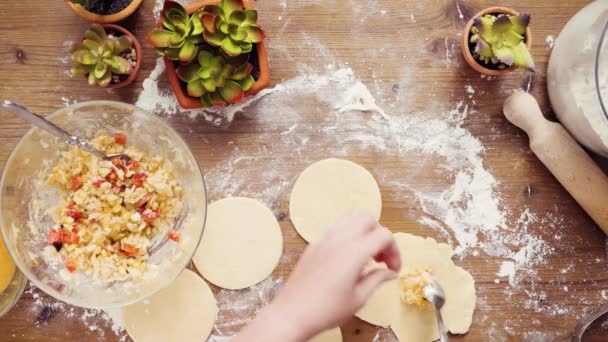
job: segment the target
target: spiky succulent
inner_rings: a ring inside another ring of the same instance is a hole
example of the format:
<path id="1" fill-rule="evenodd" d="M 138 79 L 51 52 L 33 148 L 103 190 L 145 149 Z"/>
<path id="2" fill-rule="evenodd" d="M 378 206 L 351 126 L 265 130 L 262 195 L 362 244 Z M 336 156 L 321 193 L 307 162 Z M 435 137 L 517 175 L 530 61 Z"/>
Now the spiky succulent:
<path id="1" fill-rule="evenodd" d="M 148 34 L 147 39 L 150 44 L 154 46 L 159 54 L 173 60 L 178 60 L 183 63 L 188 63 L 197 56 L 198 47 L 203 41 L 202 35 L 203 29 L 199 15 L 195 14 L 189 15 L 185 8 L 175 1 L 166 1 L 161 14 L 163 28 L 159 28 L 155 29 Z"/>
<path id="2" fill-rule="evenodd" d="M 200 10 L 201 21 L 204 28 L 203 37 L 208 44 L 220 48 L 227 56 L 236 56 L 251 52 L 253 43 L 259 43 L 264 39 L 265 33 L 257 24 L 257 11 L 253 10 L 245 10 L 242 0 L 221 0 L 220 6 L 212 5 L 207 5 Z"/>
<path id="3" fill-rule="evenodd" d="M 535 65 L 532 56 L 525 43 L 525 34 L 531 18 L 528 14 L 512 15 L 501 14 L 497 16 L 493 15 L 486 15 L 475 19 L 474 24 L 473 34 L 470 42 L 475 44 L 474 52 L 477 59 L 488 64 L 490 63 L 498 65 L 501 63 L 507 66 L 517 65 L 517 67 L 535 71 Z"/>
<path id="4" fill-rule="evenodd" d="M 111 83 L 113 75 L 127 75 L 131 73 L 133 69 L 132 64 L 125 58 L 121 57 L 121 53 L 125 52 L 133 47 L 133 41 L 129 36 L 125 35 L 117 37 L 112 35 L 108 35 L 103 27 L 97 24 L 93 24 L 85 31 L 85 39 L 81 42 L 73 46 L 70 50 L 72 60 L 75 64 L 71 70 L 72 76 L 88 75 L 88 82 L 91 86 L 96 84 L 102 87 L 106 87 Z"/>
<path id="5" fill-rule="evenodd" d="M 177 75 L 182 81 L 187 83 L 187 91 L 189 96 L 196 97 L 200 97 L 204 106 L 219 105 L 226 103 L 234 103 L 240 101 L 243 97 L 245 92 L 252 88 L 255 82 L 251 74 L 253 68 L 251 64 L 247 62 L 237 62 L 234 60 L 227 62 L 225 58 L 212 52 L 203 50 L 199 52 L 197 60 L 185 65 L 180 65 L 177 70 Z"/>

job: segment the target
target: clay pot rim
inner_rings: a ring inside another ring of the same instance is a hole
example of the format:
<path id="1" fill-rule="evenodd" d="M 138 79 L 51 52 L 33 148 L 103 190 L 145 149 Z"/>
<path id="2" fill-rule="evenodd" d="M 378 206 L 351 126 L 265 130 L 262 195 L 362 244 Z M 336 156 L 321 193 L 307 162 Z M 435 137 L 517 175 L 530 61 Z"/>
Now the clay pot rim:
<path id="1" fill-rule="evenodd" d="M 183 109 L 195 109 L 204 108 L 199 98 L 192 97 L 183 91 L 179 80 L 176 73 L 176 69 L 174 65 L 174 61 L 164 58 L 167 77 L 175 95 L 180 105 Z M 266 48 L 263 40 L 261 43 L 256 43 L 254 48 L 256 48 L 260 73 L 259 77 L 253 86 L 249 91 L 245 92 L 245 96 L 253 95 L 265 88 L 270 84 L 270 72 Z M 190 14 L 206 5 L 213 4 L 218 4 L 220 0 L 204 0 L 185 6 L 187 10 Z M 244 7 L 247 9 L 253 9 L 253 6 L 249 0 L 243 0 Z M 162 27 L 162 23 L 160 19 L 156 27 Z"/>
<path id="2" fill-rule="evenodd" d="M 121 32 L 124 36 L 125 35 L 129 36 L 132 40 L 137 54 L 135 66 L 132 71 L 126 79 L 120 82 L 111 84 L 106 87 L 100 87 L 107 89 L 116 89 L 124 87 L 132 83 L 136 78 L 139 71 L 141 67 L 143 58 L 141 45 L 135 36 L 130 32 L 126 29 L 120 26 L 113 24 L 99 24 L 107 31 L 108 29 Z M 84 40 L 84 36 L 82 40 L 80 41 Z"/>
<path id="3" fill-rule="evenodd" d="M 496 70 L 487 68 L 481 65 L 473 56 L 469 46 L 469 35 L 475 19 L 487 14 L 502 13 L 512 15 L 518 15 L 520 13 L 511 8 L 500 6 L 493 6 L 480 11 L 469 20 L 463 31 L 461 42 L 461 48 L 465 61 L 475 70 L 483 74 L 491 76 L 498 76 L 505 75 L 517 69 L 517 66 L 514 65 L 503 70 Z M 532 35 L 530 27 L 528 25 L 525 38 L 528 49 L 532 49 Z"/>
<path id="4" fill-rule="evenodd" d="M 108 15 L 102 15 L 91 12 L 87 10 L 82 6 L 78 4 L 73 3 L 67 0 L 65 0 L 67 5 L 79 16 L 84 19 L 91 22 L 102 24 L 111 24 L 125 19 L 134 13 L 137 8 L 142 4 L 143 0 L 134 0 L 126 7 L 122 10 L 116 13 Z"/>

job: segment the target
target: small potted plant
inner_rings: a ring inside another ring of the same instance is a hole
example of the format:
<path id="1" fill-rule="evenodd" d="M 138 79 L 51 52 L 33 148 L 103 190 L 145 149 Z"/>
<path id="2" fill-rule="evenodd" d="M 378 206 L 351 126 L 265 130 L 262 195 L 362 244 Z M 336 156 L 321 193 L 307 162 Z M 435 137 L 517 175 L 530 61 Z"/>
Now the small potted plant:
<path id="1" fill-rule="evenodd" d="M 114 23 L 123 20 L 133 14 L 138 7 L 142 4 L 143 0 L 65 0 L 68 6 L 79 16 L 87 20 L 95 23 L 106 24 Z"/>
<path id="2" fill-rule="evenodd" d="M 524 69 L 534 72 L 536 67 L 530 52 L 532 41 L 531 32 L 529 28 L 530 18 L 529 14 L 521 14 L 509 8 L 501 7 L 491 7 L 476 14 L 465 27 L 461 43 L 461 47 L 464 58 L 471 67 L 483 74 L 495 76 L 506 74 L 518 68 Z"/>
<path id="3" fill-rule="evenodd" d="M 161 16 L 158 28 L 149 33 L 147 39 L 165 59 L 167 76 L 178 101 L 183 108 L 190 109 L 224 105 L 240 101 L 244 96 L 254 94 L 268 86 L 270 79 L 267 55 L 263 41 L 265 34 L 257 22 L 257 14 L 248 0 L 224 0 L 218 1 L 208 0 L 191 5 L 185 8 L 175 1 L 166 1 Z"/>
<path id="4" fill-rule="evenodd" d="M 141 66 L 142 54 L 140 45 L 136 38 L 127 30 L 119 26 L 111 24 L 93 24 L 88 28 L 82 41 L 70 48 L 71 58 L 74 64 L 71 70 L 72 76 L 86 76 L 89 84 L 112 89 L 124 87 L 134 81 Z"/>

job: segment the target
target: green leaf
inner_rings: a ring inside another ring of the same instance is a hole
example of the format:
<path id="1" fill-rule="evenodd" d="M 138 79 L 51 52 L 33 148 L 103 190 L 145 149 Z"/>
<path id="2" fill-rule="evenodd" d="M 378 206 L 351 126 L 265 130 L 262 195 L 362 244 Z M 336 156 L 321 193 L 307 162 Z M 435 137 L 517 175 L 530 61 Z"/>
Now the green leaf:
<path id="1" fill-rule="evenodd" d="M 222 42 L 221 47 L 222 51 L 223 51 L 229 56 L 237 56 L 241 54 L 242 50 L 240 46 L 233 43 L 234 42 L 230 39 L 224 39 Z"/>
<path id="2" fill-rule="evenodd" d="M 109 85 L 112 79 L 112 73 L 110 70 L 106 70 L 106 72 L 99 78 L 98 79 L 97 84 L 102 87 L 105 87 Z"/>
<path id="3" fill-rule="evenodd" d="M 198 74 L 200 67 L 197 63 L 192 63 L 185 65 L 181 65 L 177 68 L 176 73 L 179 79 L 187 83 L 192 81 L 196 79 L 199 79 Z"/>
<path id="4" fill-rule="evenodd" d="M 163 7 L 163 9 L 161 15 L 166 18 L 169 14 L 174 13 L 182 13 L 187 16 L 187 12 L 185 8 L 179 3 L 175 1 L 165 1 Z"/>
<path id="5" fill-rule="evenodd" d="M 243 22 L 246 24 L 254 25 L 257 24 L 258 16 L 257 11 L 255 10 L 244 10 L 243 12 L 245 13 L 246 17 L 245 21 Z"/>
<path id="6" fill-rule="evenodd" d="M 200 98 L 204 108 L 206 108 L 212 106 L 211 99 L 210 100 L 210 95 L 211 94 L 207 93 L 200 97 Z"/>
<path id="7" fill-rule="evenodd" d="M 101 43 L 105 42 L 107 39 L 107 35 L 104 28 L 101 25 L 97 24 L 93 24 L 89 27 L 88 31 L 90 31 L 94 33 L 100 40 L 97 42 Z M 89 39 L 92 39 L 88 37 L 87 37 L 85 31 L 85 37 Z"/>
<path id="8" fill-rule="evenodd" d="M 175 39 L 176 33 L 174 32 L 162 29 L 153 29 L 148 35 L 148 40 L 150 44 L 156 47 L 168 47 L 173 39 Z"/>
<path id="9" fill-rule="evenodd" d="M 179 60 L 179 53 L 180 49 L 178 48 L 167 48 L 165 51 L 165 57 L 171 60 Z"/>
<path id="10" fill-rule="evenodd" d="M 202 13 L 205 13 L 213 15 L 212 16 L 221 18 L 225 18 L 225 14 L 223 9 L 220 7 L 216 5 L 208 5 L 204 7 L 203 6 Z"/>
<path id="11" fill-rule="evenodd" d="M 514 65 L 514 61 L 515 57 L 511 47 L 505 46 L 504 46 L 500 48 L 493 48 L 493 52 L 494 56 L 500 60 L 500 61 L 508 66 Z"/>
<path id="12" fill-rule="evenodd" d="M 242 0 L 221 0 L 221 2 L 220 6 L 223 10 L 225 14 L 226 18 L 230 18 L 230 17 L 232 13 L 233 12 L 237 10 L 241 10 L 245 7 Z"/>
<path id="13" fill-rule="evenodd" d="M 90 65 L 76 64 L 71 69 L 71 73 L 72 77 L 79 76 L 87 75 L 91 71 L 92 67 Z"/>
<path id="14" fill-rule="evenodd" d="M 76 52 L 77 51 L 82 50 L 89 51 L 90 49 L 81 42 L 81 43 L 76 44 L 70 47 L 71 48 L 67 51 L 72 54 Z"/>
<path id="15" fill-rule="evenodd" d="M 133 45 L 133 40 L 129 37 L 130 36 L 124 35 L 114 39 L 114 53 L 119 54 L 124 51 L 132 47 Z"/>
<path id="16" fill-rule="evenodd" d="M 219 76 L 223 79 L 227 79 L 232 77 L 235 72 L 236 68 L 232 65 L 228 64 L 225 64 L 219 73 Z"/>
<path id="17" fill-rule="evenodd" d="M 253 69 L 253 66 L 249 63 L 245 63 L 237 68 L 233 75 L 230 78 L 234 80 L 238 80 L 239 81 L 244 79 L 250 74 Z"/>
<path id="18" fill-rule="evenodd" d="M 102 61 L 98 61 L 94 69 L 95 77 L 99 79 L 100 78 L 107 72 L 108 68 L 108 66 Z"/>
<path id="19" fill-rule="evenodd" d="M 220 22 L 218 26 L 219 30 L 223 33 L 225 34 L 229 34 L 230 30 L 229 27 L 230 23 L 229 25 L 227 22 Z"/>
<path id="20" fill-rule="evenodd" d="M 113 56 L 108 58 L 104 58 L 103 62 L 108 65 L 111 71 L 116 74 L 128 74 L 132 71 L 132 67 L 131 65 L 126 59 L 119 56 Z"/>
<path id="21" fill-rule="evenodd" d="M 247 15 L 244 11 L 240 10 L 237 10 L 233 12 L 232 13 L 227 21 L 231 24 L 233 24 L 238 26 L 242 23 L 247 19 Z"/>
<path id="22" fill-rule="evenodd" d="M 213 92 L 215 93 L 211 93 L 209 97 L 209 102 L 210 100 L 211 105 L 217 106 L 224 105 L 225 103 L 224 99 L 222 98 L 220 93 L 218 92 Z"/>
<path id="23" fill-rule="evenodd" d="M 94 72 L 90 72 L 88 75 L 88 84 L 91 85 L 91 86 L 96 84 L 97 83 L 97 79 L 95 77 Z"/>
<path id="24" fill-rule="evenodd" d="M 250 90 L 253 86 L 255 83 L 255 79 L 250 75 L 249 75 L 242 80 L 239 83 L 244 92 L 246 92 Z"/>
<path id="25" fill-rule="evenodd" d="M 229 103 L 235 103 L 239 101 L 244 97 L 244 93 L 240 85 L 236 82 L 231 80 L 227 80 L 224 86 L 219 91 L 225 101 Z"/>
<path id="26" fill-rule="evenodd" d="M 187 83 L 187 91 L 190 96 L 195 97 L 199 97 L 206 93 L 203 87 L 200 79 L 197 79 Z"/>
<path id="27" fill-rule="evenodd" d="M 208 14 L 204 14 L 201 18 L 201 23 L 205 31 L 209 33 L 215 33 L 216 31 L 216 25 L 218 21 L 218 17 L 207 13 Z"/>
<path id="28" fill-rule="evenodd" d="M 512 30 L 517 33 L 523 36 L 526 32 L 528 25 L 529 27 L 530 21 L 530 16 L 527 14 L 519 14 L 521 15 L 513 16 L 509 16 L 509 18 L 513 25 Z"/>
<path id="29" fill-rule="evenodd" d="M 175 31 L 175 27 L 174 26 L 170 20 L 166 18 L 163 18 L 162 21 L 162 26 L 171 31 Z"/>
<path id="30" fill-rule="evenodd" d="M 216 47 L 221 45 L 225 37 L 225 34 L 218 30 L 214 33 L 204 31 L 203 36 L 204 40 L 209 44 Z"/>
<path id="31" fill-rule="evenodd" d="M 474 50 L 474 52 L 478 53 L 480 56 L 485 57 L 494 57 L 494 53 L 491 45 L 481 38 L 478 41 Z"/>
<path id="32" fill-rule="evenodd" d="M 234 41 L 242 41 L 246 39 L 247 37 L 247 33 L 245 30 L 239 29 L 238 26 L 235 30 L 230 32 L 230 38 Z"/>
<path id="33" fill-rule="evenodd" d="M 198 63 L 202 66 L 207 66 L 211 64 L 211 61 L 213 57 L 213 54 L 207 51 L 204 50 L 200 52 L 198 56 Z"/>
<path id="34" fill-rule="evenodd" d="M 201 82 L 203 86 L 207 92 L 215 92 L 216 88 L 216 83 L 214 79 L 210 78 L 206 79 L 203 79 Z"/>
<path id="35" fill-rule="evenodd" d="M 85 39 L 82 43 L 83 46 L 92 51 L 99 53 L 100 51 L 101 46 L 97 41 L 89 39 Z"/>
<path id="36" fill-rule="evenodd" d="M 475 18 L 474 21 L 474 25 L 478 28 L 481 39 L 482 37 L 487 43 L 493 44 L 496 40 L 496 36 L 492 29 L 493 23 L 492 17 L 484 16 L 483 17 Z"/>
<path id="37" fill-rule="evenodd" d="M 521 42 L 519 45 L 513 48 L 515 58 L 514 59 L 514 63 L 517 67 L 526 69 L 532 72 L 536 72 L 536 66 L 532 56 L 525 43 Z"/>
<path id="38" fill-rule="evenodd" d="M 247 25 L 249 26 L 244 26 L 240 28 L 245 30 L 247 34 L 245 41 L 252 43 L 257 43 L 262 41 L 265 37 L 265 33 L 260 27 L 252 25 Z"/>
<path id="39" fill-rule="evenodd" d="M 194 13 L 191 17 L 192 29 L 192 33 L 191 31 L 190 35 L 200 35 L 203 33 L 204 29 L 201 20 L 200 16 L 196 13 Z"/>
<path id="40" fill-rule="evenodd" d="M 247 54 L 251 52 L 253 47 L 252 43 L 246 42 L 240 42 L 239 45 L 241 47 L 242 51 L 241 55 L 242 54 Z"/>
<path id="41" fill-rule="evenodd" d="M 94 55 L 94 54 L 87 50 L 79 50 L 75 52 L 74 52 L 71 57 L 74 62 L 87 65 L 93 65 L 97 63 L 98 57 Z"/>
<path id="42" fill-rule="evenodd" d="M 179 51 L 179 59 L 182 63 L 186 63 L 193 59 L 196 54 L 197 50 L 197 46 L 189 39 L 186 39 L 185 43 L 184 44 Z"/>

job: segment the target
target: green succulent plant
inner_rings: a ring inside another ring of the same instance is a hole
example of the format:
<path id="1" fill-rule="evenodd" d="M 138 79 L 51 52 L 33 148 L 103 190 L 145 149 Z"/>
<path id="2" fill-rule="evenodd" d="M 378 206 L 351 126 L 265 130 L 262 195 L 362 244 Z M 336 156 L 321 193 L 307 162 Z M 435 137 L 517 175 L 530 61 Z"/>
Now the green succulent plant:
<path id="1" fill-rule="evenodd" d="M 525 36 L 527 28 L 530 22 L 530 17 L 527 13 L 518 15 L 486 15 L 475 19 L 471 41 L 475 46 L 473 51 L 477 59 L 486 63 L 499 64 L 505 64 L 502 68 L 513 65 L 534 72 L 536 67 L 532 56 L 525 43 Z"/>
<path id="2" fill-rule="evenodd" d="M 189 15 L 186 9 L 181 5 L 174 1 L 166 1 L 161 14 L 163 28 L 157 28 L 150 32 L 147 37 L 148 42 L 155 47 L 157 52 L 161 55 L 173 60 L 178 60 L 183 63 L 187 63 L 194 59 L 197 54 L 199 44 L 203 43 L 203 28 L 199 14 Z"/>
<path id="3" fill-rule="evenodd" d="M 243 97 L 245 92 L 251 89 L 254 85 L 255 81 L 251 74 L 253 68 L 251 64 L 247 62 L 236 63 L 235 60 L 228 61 L 222 56 L 209 51 L 204 50 L 199 52 L 197 60 L 189 64 L 179 66 L 176 73 L 179 79 L 187 83 L 187 91 L 190 96 L 200 98 L 204 106 L 221 105 L 227 103 L 234 103 L 240 101 Z"/>
<path id="4" fill-rule="evenodd" d="M 73 76 L 88 75 L 88 82 L 91 86 L 96 84 L 102 87 L 108 86 L 111 82 L 114 74 L 121 75 L 127 75 L 132 72 L 133 67 L 127 59 L 120 56 L 124 51 L 133 48 L 133 41 L 129 36 L 125 35 L 117 37 L 108 35 L 103 27 L 97 24 L 93 24 L 85 31 L 85 39 L 81 42 L 75 45 L 69 50 L 72 60 L 75 64 L 70 71 Z"/>
<path id="5" fill-rule="evenodd" d="M 265 33 L 257 24 L 257 11 L 253 10 L 245 10 L 242 0 L 221 0 L 220 6 L 212 5 L 207 5 L 200 10 L 201 21 L 204 28 L 203 37 L 208 44 L 220 48 L 227 56 L 236 56 L 251 52 L 254 43 L 259 43 L 264 39 Z"/>

